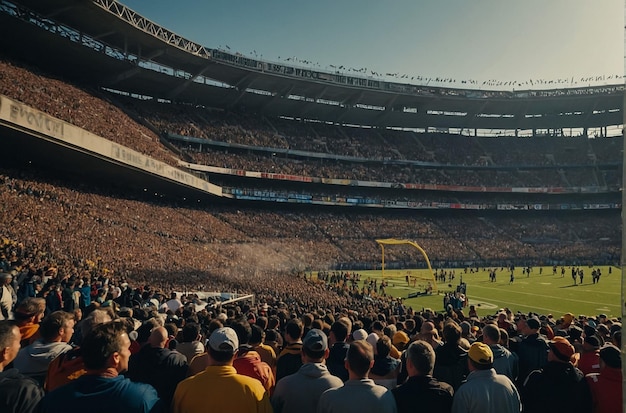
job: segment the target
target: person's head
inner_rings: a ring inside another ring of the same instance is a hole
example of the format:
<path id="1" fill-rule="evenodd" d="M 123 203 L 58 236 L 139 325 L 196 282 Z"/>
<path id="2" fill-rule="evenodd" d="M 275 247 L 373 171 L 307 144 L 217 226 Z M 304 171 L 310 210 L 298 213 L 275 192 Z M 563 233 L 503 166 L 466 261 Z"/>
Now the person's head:
<path id="1" fill-rule="evenodd" d="M 148 340 L 149 345 L 154 348 L 166 348 L 169 340 L 169 334 L 166 328 L 160 326 L 156 327 L 152 330 Z"/>
<path id="2" fill-rule="evenodd" d="M 309 313 L 305 313 L 307 314 L 302 315 L 302 320 L 304 327 L 308 329 L 311 328 L 314 318 L 313 314 Z"/>
<path id="3" fill-rule="evenodd" d="M 406 351 L 407 369 L 409 376 L 423 376 L 432 375 L 435 362 L 435 352 L 429 343 L 421 340 L 417 340 L 409 345 Z"/>
<path id="4" fill-rule="evenodd" d="M 506 329 L 500 328 L 500 339 L 499 344 L 503 346 L 508 348 L 509 346 L 509 335 Z"/>
<path id="5" fill-rule="evenodd" d="M 3 371 L 5 367 L 15 359 L 20 349 L 20 344 L 21 336 L 18 326 L 12 321 L 3 320 L 5 321 L 0 321 L 0 371 Z"/>
<path id="6" fill-rule="evenodd" d="M 209 337 L 208 344 L 209 355 L 212 361 L 216 365 L 223 365 L 232 364 L 232 362 L 237 353 L 239 346 L 239 342 L 237 334 L 231 327 L 221 327 L 211 333 Z"/>
<path id="7" fill-rule="evenodd" d="M 18 324 L 22 325 L 22 323 L 31 322 L 39 324 L 44 317 L 46 306 L 45 299 L 37 297 L 28 297 L 21 301 L 17 306 L 14 313 L 14 318 Z"/>
<path id="8" fill-rule="evenodd" d="M 549 346 L 550 350 L 548 354 L 548 361 L 556 361 L 564 363 L 568 363 L 572 361 L 576 353 L 574 346 L 564 337 L 556 336 L 549 342 Z"/>
<path id="9" fill-rule="evenodd" d="M 268 326 L 268 318 L 264 316 L 260 316 L 256 318 L 255 324 L 261 328 L 262 330 L 266 330 Z"/>
<path id="10" fill-rule="evenodd" d="M 468 364 L 470 371 L 479 370 L 487 370 L 492 368 L 493 364 L 493 355 L 492 351 L 488 345 L 484 343 L 480 342 L 474 342 L 470 347 L 468 354 Z"/>
<path id="11" fill-rule="evenodd" d="M 392 342 L 395 347 L 400 351 L 404 350 L 410 341 L 410 339 L 408 335 L 405 331 L 398 331 L 393 335 Z"/>
<path id="12" fill-rule="evenodd" d="M 413 333 L 416 328 L 416 323 L 414 319 L 410 318 L 408 318 L 405 322 L 405 324 L 406 332 L 410 334 L 411 333 Z"/>
<path id="13" fill-rule="evenodd" d="M 422 324 L 420 331 L 420 334 L 422 334 L 426 336 L 433 333 L 437 334 L 437 338 L 438 338 L 438 334 L 435 325 L 432 321 L 427 321 Z"/>
<path id="14" fill-rule="evenodd" d="M 334 322 L 331 326 L 330 332 L 335 342 L 342 342 L 346 341 L 346 339 L 349 333 L 348 331 L 348 327 L 345 322 L 340 320 Z"/>
<path id="15" fill-rule="evenodd" d="M 351 376 L 358 378 L 366 378 L 374 362 L 374 354 L 372 346 L 366 341 L 362 340 L 358 340 L 351 343 L 347 352 L 345 366 Z"/>
<path id="16" fill-rule="evenodd" d="M 376 354 L 381 357 L 388 357 L 391 351 L 392 345 L 391 339 L 387 336 L 381 336 L 376 343 Z"/>
<path id="17" fill-rule="evenodd" d="M 104 310 L 99 309 L 95 309 L 86 317 L 81 321 L 80 326 L 80 331 L 83 338 L 89 334 L 93 329 L 97 325 L 112 321 L 112 318 L 109 312 Z"/>
<path id="18" fill-rule="evenodd" d="M 600 360 L 600 364 L 601 370 L 607 367 L 617 369 L 621 369 L 622 366 L 621 361 L 621 353 L 620 349 L 612 344 L 606 344 L 601 348 L 599 352 Z"/>
<path id="19" fill-rule="evenodd" d="M 499 344 L 501 336 L 500 335 L 500 329 L 497 325 L 493 324 L 487 324 L 483 327 L 482 332 L 483 341 L 485 344 L 492 345 Z"/>
<path id="20" fill-rule="evenodd" d="M 47 316 L 41 321 L 39 330 L 42 338 L 45 342 L 69 342 L 74 332 L 74 328 L 75 322 L 73 314 L 63 311 L 55 311 Z"/>
<path id="21" fill-rule="evenodd" d="M 541 324 L 539 320 L 535 317 L 531 317 L 527 319 L 526 319 L 524 323 L 522 323 L 522 334 L 527 335 L 529 335 L 537 333 L 541 326 Z"/>
<path id="22" fill-rule="evenodd" d="M 288 342 L 295 342 L 299 341 L 302 337 L 304 329 L 303 322 L 299 319 L 296 318 L 289 320 L 285 326 L 285 333 L 289 338 Z"/>
<path id="23" fill-rule="evenodd" d="M 251 334 L 250 338 L 249 343 L 252 346 L 258 346 L 264 342 L 266 334 L 264 330 L 259 326 L 255 324 L 251 325 Z"/>
<path id="24" fill-rule="evenodd" d="M 352 332 L 352 337 L 354 341 L 361 340 L 366 340 L 368 336 L 367 332 L 364 329 L 360 328 Z"/>
<path id="25" fill-rule="evenodd" d="M 302 352 L 304 356 L 304 362 L 320 362 L 328 357 L 329 352 L 328 347 L 328 341 L 324 331 L 317 329 L 311 329 L 305 336 L 303 340 Z"/>
<path id="26" fill-rule="evenodd" d="M 353 328 L 353 324 L 352 320 L 348 317 L 347 316 L 343 316 L 335 320 L 344 323 L 347 327 L 348 333 L 347 331 L 346 340 L 351 333 Z"/>
<path id="27" fill-rule="evenodd" d="M 444 325 L 442 334 L 445 342 L 451 344 L 458 344 L 462 334 L 462 330 L 458 323 L 453 321 L 449 321 Z"/>
<path id="28" fill-rule="evenodd" d="M 583 348 L 583 352 L 593 352 L 597 351 L 600 347 L 601 346 L 600 341 L 597 336 L 593 335 L 592 335 L 584 337 L 584 341 L 582 347 Z"/>
<path id="29" fill-rule="evenodd" d="M 128 369 L 128 361 L 130 357 L 130 340 L 128 336 L 126 323 L 119 321 L 112 321 L 97 325 L 93 329 L 83 340 L 81 344 L 81 352 L 86 370 L 112 370 L 120 373 Z"/>
<path id="30" fill-rule="evenodd" d="M 571 325 L 572 321 L 574 320 L 574 316 L 573 314 L 568 312 L 562 316 L 561 321 L 562 328 L 566 328 Z"/>
<path id="31" fill-rule="evenodd" d="M 13 278 L 12 274 L 10 273 L 0 273 L 0 287 L 6 285 L 8 285 L 12 282 Z"/>
<path id="32" fill-rule="evenodd" d="M 200 327 L 196 322 L 191 322 L 185 324 L 182 330 L 182 342 L 192 342 L 198 340 L 200 333 Z"/>
<path id="33" fill-rule="evenodd" d="M 385 326 L 385 325 L 382 321 L 378 320 L 377 320 L 372 323 L 371 330 L 381 336 L 383 335 L 383 330 Z"/>
<path id="34" fill-rule="evenodd" d="M 252 331 L 250 324 L 245 317 L 239 317 L 231 323 L 230 326 L 236 332 L 240 346 L 247 345 L 250 339 Z"/>

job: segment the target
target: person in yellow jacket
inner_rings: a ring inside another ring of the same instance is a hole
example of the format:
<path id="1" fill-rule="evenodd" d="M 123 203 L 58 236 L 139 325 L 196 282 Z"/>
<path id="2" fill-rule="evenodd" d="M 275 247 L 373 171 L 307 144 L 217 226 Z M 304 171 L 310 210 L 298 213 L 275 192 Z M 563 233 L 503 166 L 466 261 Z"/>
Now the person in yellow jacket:
<path id="1" fill-rule="evenodd" d="M 224 327 L 216 330 L 209 336 L 208 345 L 209 364 L 205 370 L 180 382 L 175 391 L 171 408 L 171 413 L 189 413 L 215 411 L 246 413 L 271 413 L 272 409 L 268 394 L 261 383 L 253 378 L 238 374 L 233 366 L 233 361 L 237 354 L 239 342 L 235 331 L 229 327 Z"/>

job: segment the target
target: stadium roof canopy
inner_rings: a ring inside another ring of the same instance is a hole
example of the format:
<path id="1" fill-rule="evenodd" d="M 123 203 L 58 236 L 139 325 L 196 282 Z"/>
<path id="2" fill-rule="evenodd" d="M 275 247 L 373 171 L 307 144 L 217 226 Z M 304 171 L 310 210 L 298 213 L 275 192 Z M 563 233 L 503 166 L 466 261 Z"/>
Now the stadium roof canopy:
<path id="1" fill-rule="evenodd" d="M 623 84 L 575 89 L 559 89 L 508 92 L 444 88 L 389 82 L 261 61 L 205 47 L 182 37 L 137 14 L 114 0 L 16 0 L 12 2 L 0 0 L 0 35 L 13 41 L 5 42 L 7 52 L 79 82 L 135 94 L 225 109 L 238 107 L 270 117 L 279 116 L 353 125 L 364 125 L 376 127 L 507 130 L 558 130 L 572 128 L 599 128 L 623 125 Z"/>

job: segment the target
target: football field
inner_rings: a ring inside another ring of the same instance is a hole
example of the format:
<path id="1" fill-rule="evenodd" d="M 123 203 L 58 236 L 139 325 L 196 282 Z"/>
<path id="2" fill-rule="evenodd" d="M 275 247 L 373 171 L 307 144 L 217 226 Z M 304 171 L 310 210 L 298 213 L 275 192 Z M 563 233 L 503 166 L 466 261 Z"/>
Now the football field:
<path id="1" fill-rule="evenodd" d="M 578 315 L 597 315 L 602 313 L 615 317 L 621 316 L 620 306 L 621 296 L 621 269 L 612 266 L 610 275 L 608 266 L 593 267 L 602 269 L 602 275 L 598 283 L 593 284 L 591 274 L 593 268 L 586 266 L 581 268 L 584 272 L 583 284 L 577 277 L 575 286 L 571 274 L 571 266 L 565 266 L 565 275 L 561 277 L 561 267 L 557 267 L 557 274 L 553 275 L 552 267 L 543 267 L 541 275 L 539 267 L 533 267 L 529 275 L 523 273 L 523 268 L 515 268 L 514 281 L 510 283 L 510 270 L 497 268 L 495 282 L 490 282 L 488 269 L 481 268 L 476 272 L 472 273 L 459 269 L 455 269 L 455 279 L 451 281 L 437 282 L 438 292 L 434 292 L 430 295 L 408 298 L 409 294 L 424 290 L 418 286 L 425 281 L 418 281 L 416 287 L 408 286 L 405 278 L 408 271 L 413 275 L 428 270 L 385 270 L 385 277 L 389 284 L 386 293 L 404 299 L 405 305 L 410 306 L 419 311 L 426 308 L 442 312 L 444 293 L 456 290 L 461 278 L 467 285 L 468 305 L 475 305 L 480 317 L 493 314 L 501 308 L 508 307 L 514 312 L 520 311 L 526 313 L 531 311 L 541 314 L 552 314 L 557 318 L 568 312 Z M 361 276 L 361 281 L 368 277 L 382 279 L 382 271 L 358 271 Z"/>

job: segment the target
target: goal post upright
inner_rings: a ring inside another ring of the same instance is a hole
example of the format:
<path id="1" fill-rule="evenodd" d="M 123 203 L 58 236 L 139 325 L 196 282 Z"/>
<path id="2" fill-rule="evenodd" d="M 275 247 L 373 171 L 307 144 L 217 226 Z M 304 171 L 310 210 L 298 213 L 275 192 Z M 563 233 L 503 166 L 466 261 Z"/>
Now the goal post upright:
<path id="1" fill-rule="evenodd" d="M 429 272 L 430 272 L 431 280 L 430 280 L 433 284 L 433 290 L 438 291 L 437 285 L 433 270 L 429 259 L 424 249 L 415 242 L 410 240 L 404 240 L 398 239 L 391 238 L 387 239 L 376 239 L 375 241 L 381 246 L 382 254 L 381 264 L 382 276 L 384 280 L 385 274 L 385 245 L 409 245 L 417 249 L 423 256 L 427 264 Z"/>

